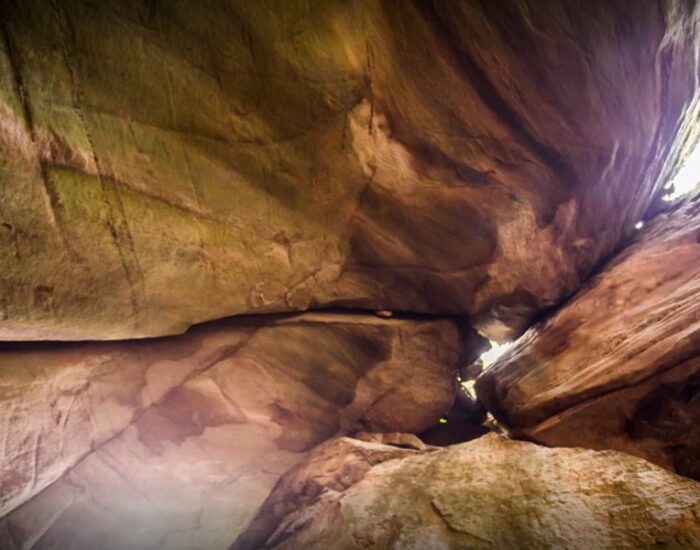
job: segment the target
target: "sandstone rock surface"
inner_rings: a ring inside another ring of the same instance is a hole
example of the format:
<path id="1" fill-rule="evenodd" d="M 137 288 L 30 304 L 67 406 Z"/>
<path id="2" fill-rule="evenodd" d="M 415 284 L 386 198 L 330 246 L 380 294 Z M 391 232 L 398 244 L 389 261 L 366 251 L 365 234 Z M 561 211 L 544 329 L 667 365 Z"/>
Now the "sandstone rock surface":
<path id="1" fill-rule="evenodd" d="M 344 438 L 325 443 L 282 479 L 245 535 L 234 544 L 231 550 L 361 548 L 446 549 L 462 548 L 507 549 L 563 548 L 582 549 L 700 548 L 700 484 L 675 475 L 638 458 L 612 451 L 599 452 L 579 449 L 552 449 L 491 434 L 470 442 L 437 450 L 422 451 L 401 449 Z"/>
<path id="2" fill-rule="evenodd" d="M 700 200 L 659 218 L 637 235 L 634 224 L 659 212 L 663 185 L 697 137 L 700 112 L 700 3 L 676 0 L 534 0 L 446 2 L 439 0 L 0 0 L 0 550 L 194 550 L 280 548 L 700 548 L 700 484 L 659 467 L 700 478 Z M 455 402 L 458 371 L 469 385 L 484 337 L 511 340 L 552 307 L 560 308 L 524 335 L 508 356 L 478 379 L 481 400 L 511 433 L 543 443 L 616 450 L 553 449 L 493 435 L 443 449 L 432 446 L 482 434 L 486 408 L 472 398 Z M 635 234 L 633 243 L 582 287 L 582 283 Z"/>
<path id="3" fill-rule="evenodd" d="M 423 321 L 355 315 L 307 314 L 294 316 L 239 319 L 197 327 L 184 335 L 150 341 L 73 344 L 17 345 L 0 351 L 0 410 L 2 414 L 0 466 L 0 540 L 14 548 L 204 548 L 226 548 L 246 524 L 278 478 L 314 446 L 335 435 L 363 430 L 394 432 L 421 432 L 448 411 L 454 399 L 461 341 L 458 329 L 452 321 Z"/>
<path id="4" fill-rule="evenodd" d="M 506 355 L 480 377 L 476 387 L 481 399 L 497 418 L 515 433 L 548 444 L 620 449 L 700 480 L 700 200 L 695 199 L 674 213 L 660 216 L 641 231 L 636 239 L 597 274 L 593 280 L 549 319 L 529 330 Z"/>
<path id="5" fill-rule="evenodd" d="M 619 1 L 413 2 L 323 0 L 319 2 L 229 1 L 186 2 L 7 0 L 0 5 L 0 339 L 110 339 L 172 334 L 196 322 L 242 313 L 298 310 L 328 305 L 470 316 L 487 335 L 503 339 L 522 330 L 536 312 L 561 300 L 627 235 L 660 189 L 663 166 L 670 166 L 697 108 L 699 6 L 688 2 Z"/>

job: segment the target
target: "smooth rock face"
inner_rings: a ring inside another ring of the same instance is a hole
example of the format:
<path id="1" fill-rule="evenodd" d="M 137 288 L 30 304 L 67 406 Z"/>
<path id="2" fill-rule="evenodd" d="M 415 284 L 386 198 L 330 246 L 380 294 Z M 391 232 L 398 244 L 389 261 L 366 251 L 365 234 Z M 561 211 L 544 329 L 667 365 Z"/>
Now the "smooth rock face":
<path id="1" fill-rule="evenodd" d="M 308 314 L 300 316 L 244 319 L 198 327 L 181 336 L 142 342 L 47 345 L 38 350 L 26 343 L 0 352 L 0 409 L 3 415 L 0 472 L 1 516 L 7 513 L 0 529 L 0 541 L 18 547 L 75 549 L 226 548 L 251 518 L 278 478 L 310 449 L 333 435 L 363 430 L 420 433 L 450 409 L 455 395 L 461 334 L 452 321 L 388 320 L 358 315 Z"/>
<path id="2" fill-rule="evenodd" d="M 612 451 L 600 452 L 578 449 L 551 449 L 524 442 L 517 442 L 492 434 L 473 441 L 439 450 L 420 451 L 394 448 L 345 438 L 325 443 L 282 479 L 247 532 L 233 545 L 232 550 L 275 549 L 328 549 L 400 548 L 404 549 L 505 548 L 636 549 L 658 547 L 680 549 L 700 548 L 700 485 L 666 471 L 638 458 Z M 273 510 L 282 511 L 282 520 Z"/>
<path id="3" fill-rule="evenodd" d="M 322 305 L 466 315 L 491 337 L 506 338 L 522 330 L 535 313 L 575 291 L 584 276 L 632 229 L 660 187 L 659 173 L 695 115 L 698 71 L 697 6 L 689 2 L 616 1 L 412 2 L 324 0 L 320 2 L 228 1 L 187 2 L 5 0 L 0 5 L 0 339 L 117 339 L 172 334 L 196 322 L 241 313 L 297 310 Z"/>
<path id="4" fill-rule="evenodd" d="M 700 298 L 700 200 L 693 200 L 675 213 L 660 216 L 639 233 L 635 241 L 615 258 L 576 296 L 547 321 L 529 330 L 509 352 L 479 378 L 476 387 L 480 398 L 498 419 L 517 434 L 548 444 L 618 449 L 643 457 L 688 476 L 700 479 Z"/>

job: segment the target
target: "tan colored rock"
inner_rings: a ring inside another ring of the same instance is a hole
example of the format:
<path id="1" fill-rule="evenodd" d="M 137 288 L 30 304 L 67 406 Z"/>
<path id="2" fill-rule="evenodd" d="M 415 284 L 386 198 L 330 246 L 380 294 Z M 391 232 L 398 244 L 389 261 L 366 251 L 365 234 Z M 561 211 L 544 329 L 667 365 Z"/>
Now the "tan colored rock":
<path id="1" fill-rule="evenodd" d="M 372 315 L 306 314 L 301 316 L 249 318 L 194 328 L 185 335 L 151 341 L 77 344 L 18 345 L 0 352 L 0 408 L 3 413 L 0 462 L 0 516 L 5 515 L 0 541 L 11 540 L 17 548 L 41 542 L 36 548 L 174 548 L 224 548 L 240 533 L 279 477 L 313 447 L 334 435 L 358 431 L 421 432 L 449 410 L 455 397 L 460 335 L 453 321 L 384 320 Z"/>
<path id="2" fill-rule="evenodd" d="M 245 0 L 156 4 L 118 0 L 24 0 L 0 5 L 0 338 L 9 340 L 129 338 L 177 333 L 195 322 L 241 313 L 296 310 L 325 305 L 470 316 L 491 337 L 504 338 L 521 331 L 535 313 L 574 291 L 593 266 L 630 232 L 659 190 L 663 165 L 669 167 L 695 113 L 698 70 L 698 7 L 689 2 L 413 2 L 399 7 L 387 0 L 252 2 Z"/>
<path id="3" fill-rule="evenodd" d="M 393 434 L 393 438 L 386 438 L 387 434 L 360 433 L 358 438 L 340 437 L 326 442 L 316 448 L 281 478 L 244 532 L 236 540 L 230 550 L 244 550 L 261 549 L 277 528 L 289 515 L 295 515 L 327 492 L 341 493 L 363 479 L 374 466 L 383 462 L 420 454 L 419 451 L 431 450 L 429 446 L 419 445 L 408 447 L 404 444 L 397 446 L 397 442 L 405 443 L 408 434 Z M 387 439 L 394 439 L 389 445 Z"/>
<path id="4" fill-rule="evenodd" d="M 247 532 L 232 546 L 232 550 L 272 548 L 283 550 L 341 548 L 345 550 L 371 548 L 434 549 L 521 549 L 552 548 L 583 549 L 700 548 L 700 483 L 679 477 L 638 458 L 612 451 L 600 452 L 578 449 L 551 449 L 530 443 L 517 442 L 492 434 L 470 442 L 427 452 L 403 450 L 344 438 L 326 443 L 282 479 Z M 273 506 L 284 512 L 281 522 L 275 515 Z"/>
<path id="5" fill-rule="evenodd" d="M 674 213 L 658 217 L 642 231 L 632 244 L 617 256 L 584 288 L 549 319 L 528 331 L 509 352 L 479 378 L 476 388 L 480 398 L 499 420 L 515 433 L 547 444 L 619 449 L 642 457 L 700 480 L 700 265 L 700 201 L 695 200 Z"/>

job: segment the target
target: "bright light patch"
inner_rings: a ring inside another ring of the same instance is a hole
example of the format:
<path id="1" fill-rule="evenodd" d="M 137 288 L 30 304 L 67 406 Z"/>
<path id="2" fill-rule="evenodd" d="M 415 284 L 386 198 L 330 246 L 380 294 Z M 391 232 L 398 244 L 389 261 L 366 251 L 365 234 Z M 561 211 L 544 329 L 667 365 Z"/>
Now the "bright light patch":
<path id="1" fill-rule="evenodd" d="M 642 221 L 640 221 L 636 223 L 634 227 L 638 230 L 644 227 L 644 222 Z"/>
<path id="2" fill-rule="evenodd" d="M 508 342 L 503 344 L 499 344 L 490 340 L 491 348 L 480 356 L 482 363 L 484 369 L 488 368 L 502 355 L 513 345 L 513 342 Z"/>
<path id="3" fill-rule="evenodd" d="M 685 162 L 677 174 L 665 187 L 666 193 L 663 198 L 666 201 L 673 201 L 696 190 L 700 183 L 700 140 L 693 150 L 686 159 Z"/>
<path id="4" fill-rule="evenodd" d="M 465 381 L 461 382 L 462 387 L 464 390 L 472 399 L 476 399 L 475 384 L 476 380 L 467 380 L 469 381 Z"/>

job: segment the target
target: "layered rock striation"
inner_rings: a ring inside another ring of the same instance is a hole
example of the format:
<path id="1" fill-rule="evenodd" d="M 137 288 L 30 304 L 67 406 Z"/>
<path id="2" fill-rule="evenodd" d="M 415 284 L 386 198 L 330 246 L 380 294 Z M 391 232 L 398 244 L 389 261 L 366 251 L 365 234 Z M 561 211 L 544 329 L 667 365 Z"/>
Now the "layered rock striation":
<path id="1" fill-rule="evenodd" d="M 643 457 L 688 476 L 700 479 L 700 258 L 700 201 L 696 198 L 674 213 L 659 216 L 639 233 L 635 240 L 598 273 L 578 294 L 547 320 L 530 329 L 500 361 L 480 376 L 476 388 L 481 399 L 496 417 L 515 434 L 547 444 L 619 449 Z"/>

